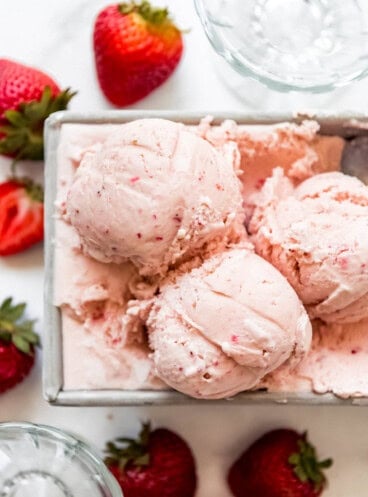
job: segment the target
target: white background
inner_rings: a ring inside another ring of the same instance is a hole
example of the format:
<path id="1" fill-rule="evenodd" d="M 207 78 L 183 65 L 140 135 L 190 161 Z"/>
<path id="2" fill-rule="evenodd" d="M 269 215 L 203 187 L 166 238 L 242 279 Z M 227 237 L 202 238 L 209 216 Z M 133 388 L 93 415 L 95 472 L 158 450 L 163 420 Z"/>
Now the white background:
<path id="1" fill-rule="evenodd" d="M 156 426 L 161 425 L 173 428 L 182 434 L 191 445 L 198 461 L 199 481 L 198 497 L 229 497 L 224 477 L 230 462 L 247 443 L 266 430 L 276 427 L 286 426 L 307 431 L 320 450 L 321 456 L 333 456 L 336 464 L 329 472 L 330 485 L 325 497 L 367 497 L 368 490 L 368 409 L 361 407 L 345 407 L 233 406 L 210 406 L 135 408 L 66 408 L 48 406 L 41 396 L 41 359 L 39 355 L 37 366 L 23 384 L 0 398 L 0 420 L 22 420 L 45 423 L 69 429 L 84 436 L 101 449 L 106 439 L 123 434 L 134 434 L 138 428 L 139 421 L 150 418 Z M 0 0 L 0 57 L 10 57 L 41 68 L 52 74 L 63 87 L 70 86 L 79 92 L 71 105 L 72 110 L 86 111 L 110 108 L 98 89 L 95 77 L 91 47 L 91 31 L 95 14 L 109 2 L 102 0 Z M 252 84 L 246 102 L 237 99 L 219 79 L 214 69 L 211 49 L 202 32 L 190 0 L 167 0 L 181 28 L 191 30 L 185 35 L 186 51 L 180 67 L 168 82 L 139 104 L 137 108 L 215 110 L 250 110 L 260 106 L 265 110 L 303 108 L 312 104 L 321 108 L 367 110 L 368 81 L 364 81 L 336 94 L 316 99 L 297 97 L 280 97 L 262 92 Z M 0 299 L 9 295 L 29 303 L 29 316 L 38 317 L 37 331 L 44 334 L 42 318 L 43 268 L 42 246 L 20 255 L 0 260 Z M 28 174 L 40 177 L 42 173 L 42 164 L 26 165 Z M 0 158 L 0 180 L 7 174 L 8 161 Z"/>

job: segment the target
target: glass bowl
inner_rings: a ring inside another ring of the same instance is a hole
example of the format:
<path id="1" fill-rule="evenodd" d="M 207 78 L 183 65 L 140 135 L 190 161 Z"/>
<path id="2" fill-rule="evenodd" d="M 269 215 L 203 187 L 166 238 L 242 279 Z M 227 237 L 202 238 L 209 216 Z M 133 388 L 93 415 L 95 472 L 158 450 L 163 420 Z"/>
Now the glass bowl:
<path id="1" fill-rule="evenodd" d="M 0 423 L 0 497 L 123 497 L 120 487 L 101 460 L 87 445 L 74 437 L 57 429 L 45 426 L 25 423 Z"/>
<path id="2" fill-rule="evenodd" d="M 194 0 L 197 11 L 208 38 L 215 49 L 231 66 L 244 76 L 252 77 L 274 90 L 283 91 L 327 92 L 364 77 L 368 72 L 368 0 Z"/>

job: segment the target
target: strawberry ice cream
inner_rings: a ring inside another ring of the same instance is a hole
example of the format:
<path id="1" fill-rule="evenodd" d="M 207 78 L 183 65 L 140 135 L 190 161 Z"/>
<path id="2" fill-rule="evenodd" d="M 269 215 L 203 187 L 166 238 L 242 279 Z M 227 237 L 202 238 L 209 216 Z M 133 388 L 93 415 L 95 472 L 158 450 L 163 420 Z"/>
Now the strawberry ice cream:
<path id="1" fill-rule="evenodd" d="M 254 387 L 265 375 L 287 361 L 296 365 L 309 349 L 311 338 L 311 325 L 304 309 L 295 293 L 278 271 L 261 258 L 245 248 L 234 248 L 210 258 L 201 266 L 179 276 L 171 275 L 168 282 L 160 287 L 160 296 L 155 299 L 147 323 L 150 346 L 153 350 L 153 360 L 157 375 L 167 384 L 180 391 L 199 398 L 223 398 Z"/>
<path id="2" fill-rule="evenodd" d="M 101 263 L 83 255 L 78 249 L 78 238 L 70 226 L 60 223 L 58 227 L 58 242 L 56 248 L 56 291 L 54 295 L 54 303 L 60 308 L 63 329 L 64 389 L 103 388 L 107 387 L 131 389 L 140 388 L 161 388 L 162 384 L 154 375 L 148 347 L 141 330 L 128 333 L 123 324 L 128 301 L 135 293 L 137 282 L 136 269 L 129 263 L 118 265 Z"/>
<path id="3" fill-rule="evenodd" d="M 56 206 L 56 230 L 54 271 L 55 287 L 53 299 L 55 304 L 60 310 L 63 339 L 63 386 L 64 390 L 110 388 L 136 389 L 141 388 L 164 388 L 162 382 L 154 375 L 148 347 L 141 330 L 137 329 L 128 333 L 123 324 L 129 299 L 139 296 L 146 298 L 152 295 L 155 289 L 142 282 L 132 263 L 119 264 L 108 264 L 102 263 L 82 253 L 80 249 L 79 236 L 73 227 L 65 222 L 65 209 L 67 193 L 72 183 L 75 172 L 86 150 L 94 149 L 106 140 L 115 126 L 89 127 L 87 132 L 85 128 L 72 126 L 62 129 L 62 140 L 59 149 L 58 192 Z"/>
<path id="4" fill-rule="evenodd" d="M 114 132 L 100 148 L 85 154 L 76 172 L 66 200 L 66 218 L 79 234 L 82 247 L 85 253 L 100 261 L 119 263 L 130 261 L 146 276 L 164 275 L 169 267 L 202 251 L 211 243 L 226 243 L 227 239 L 237 239 L 236 226 L 241 226 L 242 216 L 242 200 L 238 180 L 231 164 L 206 141 L 185 130 L 183 125 L 160 119 L 145 119 L 122 125 L 118 131 Z"/>
<path id="5" fill-rule="evenodd" d="M 55 255 L 55 303 L 60 309 L 63 340 L 64 389 L 175 389 L 198 398 L 226 398 L 244 390 L 266 388 L 272 392 L 330 392 L 343 397 L 368 395 L 368 342 L 367 235 L 368 203 L 367 186 L 338 172 L 345 143 L 341 137 L 319 135 L 317 123 L 308 120 L 301 124 L 239 125 L 229 120 L 214 126 L 207 117 L 196 127 L 159 120 L 138 121 L 125 125 L 62 125 L 58 156 L 58 180 Z M 260 255 L 272 263 L 276 268 L 254 253 L 241 222 L 245 217 Z M 313 338 L 310 350 L 311 330 L 307 314 L 289 283 L 294 286 L 313 320 Z M 344 170 L 350 165 L 344 151 Z"/>
<path id="6" fill-rule="evenodd" d="M 367 338 L 368 326 L 368 319 L 352 324 L 326 324 L 316 320 L 313 324 L 313 340 L 310 352 L 300 364 L 291 371 L 287 365 L 283 366 L 266 377 L 259 386 L 271 392 L 308 392 L 313 391 L 320 394 L 331 393 L 343 398 L 368 396 L 368 342 Z"/>
<path id="7" fill-rule="evenodd" d="M 303 182 L 295 189 L 280 169 L 276 169 L 272 178 L 267 180 L 259 196 L 258 205 L 249 226 L 257 252 L 268 260 L 284 274 L 308 309 L 311 317 L 323 319 L 328 322 L 356 322 L 368 316 L 368 187 L 357 179 L 337 172 L 320 174 Z"/>
<path id="8" fill-rule="evenodd" d="M 248 219 L 254 209 L 255 201 L 254 193 L 259 192 L 267 177 L 272 176 L 272 170 L 276 167 L 281 167 L 295 185 L 317 173 L 335 171 L 339 169 L 345 142 L 340 136 L 323 136 L 318 133 L 319 129 L 318 122 L 306 120 L 299 124 L 285 122 L 272 125 L 238 125 L 235 121 L 226 120 L 219 126 L 211 126 L 211 118 L 205 118 L 198 127 L 193 127 L 193 131 L 209 141 L 224 155 L 233 161 L 235 169 L 240 171 L 245 210 Z M 235 144 L 238 152 L 237 154 L 231 149 L 230 144 Z"/>

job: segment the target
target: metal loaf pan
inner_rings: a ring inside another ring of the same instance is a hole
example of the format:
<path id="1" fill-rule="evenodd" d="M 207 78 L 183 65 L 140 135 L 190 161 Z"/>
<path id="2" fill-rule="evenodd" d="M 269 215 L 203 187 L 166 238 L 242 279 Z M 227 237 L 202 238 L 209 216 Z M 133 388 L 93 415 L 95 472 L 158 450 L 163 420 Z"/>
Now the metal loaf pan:
<path id="1" fill-rule="evenodd" d="M 273 124 L 287 121 L 299 123 L 305 119 L 315 119 L 321 126 L 320 134 L 337 135 L 347 138 L 368 134 L 368 115 L 347 113 L 337 115 L 311 112 L 292 114 L 254 114 L 217 112 L 137 111 L 109 111 L 87 114 L 80 114 L 68 111 L 54 113 L 46 122 L 45 140 L 46 146 L 45 191 L 46 228 L 45 241 L 45 278 L 44 301 L 45 323 L 43 380 L 43 389 L 45 400 L 56 405 L 83 406 L 150 405 L 220 403 L 225 404 L 288 404 L 323 405 L 368 405 L 368 397 L 360 398 L 341 399 L 332 394 L 317 394 L 306 392 L 269 393 L 264 391 L 243 392 L 230 399 L 216 400 L 197 400 L 175 391 L 102 389 L 96 390 L 63 390 L 62 332 L 60 310 L 53 304 L 54 284 L 54 239 L 55 233 L 54 210 L 57 182 L 57 153 L 62 125 L 67 123 L 82 124 L 121 124 L 137 119 L 159 117 L 192 125 L 196 125 L 206 115 L 214 116 L 213 124 L 219 124 L 225 119 L 233 119 L 239 124 Z"/>

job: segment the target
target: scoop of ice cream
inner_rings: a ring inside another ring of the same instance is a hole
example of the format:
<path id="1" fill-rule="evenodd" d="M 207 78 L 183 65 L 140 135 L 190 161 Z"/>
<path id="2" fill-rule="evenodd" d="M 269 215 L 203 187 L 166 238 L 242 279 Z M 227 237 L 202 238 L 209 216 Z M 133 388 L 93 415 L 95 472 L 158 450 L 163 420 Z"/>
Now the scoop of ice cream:
<path id="1" fill-rule="evenodd" d="M 233 235 L 235 227 L 241 225 L 242 202 L 238 180 L 232 166 L 206 141 L 186 130 L 183 125 L 160 119 L 143 119 L 123 125 L 97 150 L 85 153 L 67 197 L 66 216 L 78 232 L 84 251 L 99 261 L 120 263 L 129 260 L 137 266 L 142 275 L 163 274 L 169 266 L 194 254 L 205 245 L 217 239 L 224 241 Z"/>
<path id="2" fill-rule="evenodd" d="M 311 336 L 311 326 L 306 312 L 292 288 L 278 271 L 259 256 L 246 249 L 234 248 L 211 257 L 199 267 L 187 273 L 171 277 L 161 288 L 160 294 L 155 300 L 147 321 L 150 345 L 157 375 L 166 383 L 174 388 L 191 396 L 201 398 L 223 398 L 254 387 L 263 376 L 288 360 L 298 363 L 310 346 Z"/>
<path id="3" fill-rule="evenodd" d="M 269 261 L 284 274 L 310 312 L 311 317 L 317 317 L 327 322 L 356 322 L 368 316 L 368 188 L 357 179 L 337 172 L 317 175 L 307 180 L 294 189 L 290 181 L 285 178 L 281 169 L 276 169 L 272 178 L 266 181 L 258 200 L 258 205 L 249 226 L 257 252 Z"/>

